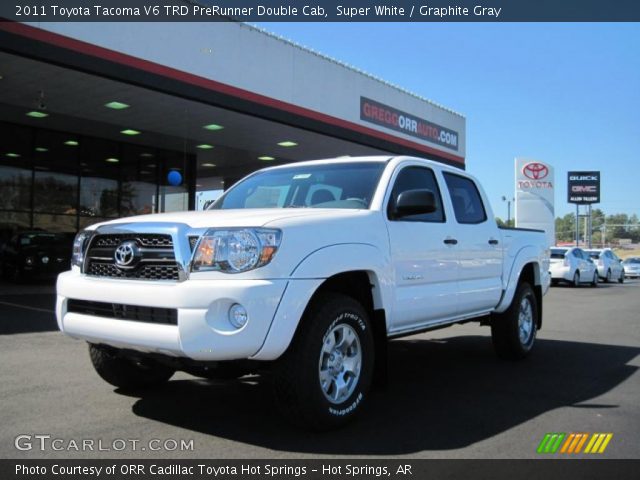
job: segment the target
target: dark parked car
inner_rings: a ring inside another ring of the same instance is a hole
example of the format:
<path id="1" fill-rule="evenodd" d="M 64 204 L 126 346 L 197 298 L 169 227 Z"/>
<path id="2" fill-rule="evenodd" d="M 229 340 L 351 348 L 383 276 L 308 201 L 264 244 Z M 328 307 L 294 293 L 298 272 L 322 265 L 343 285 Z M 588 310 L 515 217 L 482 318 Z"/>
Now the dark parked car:
<path id="1" fill-rule="evenodd" d="M 73 242 L 73 234 L 61 233 L 53 233 L 41 231 L 24 231 L 14 235 L 7 243 L 0 247 L 0 268 L 4 277 L 10 281 L 17 282 L 39 278 L 49 278 L 69 269 Z"/>

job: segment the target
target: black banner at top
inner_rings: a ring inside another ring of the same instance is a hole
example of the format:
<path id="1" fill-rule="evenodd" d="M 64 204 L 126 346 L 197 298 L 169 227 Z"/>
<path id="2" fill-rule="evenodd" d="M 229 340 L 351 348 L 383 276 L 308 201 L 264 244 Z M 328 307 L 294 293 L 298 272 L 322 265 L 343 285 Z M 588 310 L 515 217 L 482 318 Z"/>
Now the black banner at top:
<path id="1" fill-rule="evenodd" d="M 376 1 L 372 0 L 266 0 L 45 0 L 3 0 L 0 4 L 0 17 L 8 20 L 26 22 L 88 22 L 129 21 L 170 22 L 201 21 L 284 22 L 288 21 L 303 22 L 533 22 L 640 22 L 640 3 L 636 0 L 527 0 L 435 0 L 431 1 L 413 0 Z"/>

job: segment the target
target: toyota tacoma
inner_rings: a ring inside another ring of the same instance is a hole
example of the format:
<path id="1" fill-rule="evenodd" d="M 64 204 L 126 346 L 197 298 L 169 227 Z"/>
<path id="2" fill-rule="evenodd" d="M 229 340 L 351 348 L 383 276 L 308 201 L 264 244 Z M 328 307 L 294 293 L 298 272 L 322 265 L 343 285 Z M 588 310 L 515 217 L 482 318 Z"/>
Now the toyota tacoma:
<path id="1" fill-rule="evenodd" d="M 543 231 L 498 228 L 486 196 L 477 181 L 465 171 L 427 160 L 408 157 L 362 157 L 302 162 L 260 170 L 239 181 L 205 211 L 156 214 L 119 219 L 91 226 L 76 236 L 71 269 L 58 277 L 56 311 L 59 328 L 69 336 L 87 341 L 94 369 L 106 382 L 127 390 L 161 385 L 179 369 L 203 378 L 232 378 L 267 370 L 271 376 L 277 404 L 294 423 L 314 429 L 331 429 L 347 422 L 360 411 L 375 380 L 386 378 L 386 342 L 390 339 L 473 321 L 490 326 L 493 346 L 499 358 L 520 359 L 530 354 L 542 322 L 542 300 L 549 286 L 549 251 Z"/>

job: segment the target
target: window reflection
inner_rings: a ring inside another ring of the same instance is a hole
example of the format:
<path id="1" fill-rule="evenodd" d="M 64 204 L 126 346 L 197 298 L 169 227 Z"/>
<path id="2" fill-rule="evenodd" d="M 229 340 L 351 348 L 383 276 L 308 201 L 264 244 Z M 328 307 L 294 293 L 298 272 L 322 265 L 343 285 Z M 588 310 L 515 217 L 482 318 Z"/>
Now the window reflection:
<path id="1" fill-rule="evenodd" d="M 18 230 L 36 229 L 54 232 L 72 232 L 95 223 L 121 217 L 159 212 L 187 210 L 189 206 L 189 165 L 195 158 L 184 152 L 171 151 L 145 145 L 138 145 L 27 126 L 0 122 L 0 238 Z M 170 184 L 167 175 L 173 170 L 182 176 L 179 184 Z"/>
<path id="2" fill-rule="evenodd" d="M 31 170 L 10 166 L 0 165 L 0 209 L 30 210 L 30 205 L 32 174 Z"/>
<path id="3" fill-rule="evenodd" d="M 80 188 L 80 205 L 79 207 L 80 215 L 87 216 L 118 217 L 118 184 L 117 180 L 98 177 L 81 177 Z"/>

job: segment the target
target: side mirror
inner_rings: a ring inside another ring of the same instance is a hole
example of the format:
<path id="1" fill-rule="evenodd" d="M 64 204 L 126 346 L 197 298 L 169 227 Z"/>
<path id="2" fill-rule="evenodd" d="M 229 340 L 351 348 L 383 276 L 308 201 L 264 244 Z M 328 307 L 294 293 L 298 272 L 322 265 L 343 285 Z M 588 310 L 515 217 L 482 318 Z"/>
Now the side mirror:
<path id="1" fill-rule="evenodd" d="M 435 194 L 431 191 L 426 189 L 417 189 L 415 190 L 408 190 L 403 192 L 398 196 L 395 207 L 394 216 L 396 218 L 400 218 L 405 216 L 431 213 L 436 210 Z"/>

